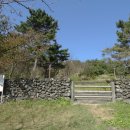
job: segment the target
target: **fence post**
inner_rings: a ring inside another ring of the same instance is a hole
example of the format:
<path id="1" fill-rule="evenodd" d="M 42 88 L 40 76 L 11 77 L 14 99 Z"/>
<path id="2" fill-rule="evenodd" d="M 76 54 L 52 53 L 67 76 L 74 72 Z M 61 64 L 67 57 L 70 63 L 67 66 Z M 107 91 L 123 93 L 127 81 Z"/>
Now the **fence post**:
<path id="1" fill-rule="evenodd" d="M 71 100 L 74 101 L 74 82 L 72 80 L 71 85 Z"/>
<path id="2" fill-rule="evenodd" d="M 116 97 L 115 92 L 115 86 L 114 82 L 111 82 L 112 92 L 112 101 L 114 102 Z"/>

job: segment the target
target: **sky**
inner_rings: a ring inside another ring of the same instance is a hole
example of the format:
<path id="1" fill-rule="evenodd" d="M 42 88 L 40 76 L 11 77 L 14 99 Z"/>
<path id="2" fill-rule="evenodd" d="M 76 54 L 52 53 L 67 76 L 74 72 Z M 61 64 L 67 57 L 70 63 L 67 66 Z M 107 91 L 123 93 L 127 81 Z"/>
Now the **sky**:
<path id="1" fill-rule="evenodd" d="M 59 29 L 57 33 L 57 39 L 58 43 L 62 45 L 63 48 L 68 48 L 69 50 L 70 55 L 70 59 L 84 61 L 94 59 L 102 59 L 102 50 L 106 48 L 111 47 L 116 43 L 117 43 L 117 38 L 116 33 L 117 29 L 116 24 L 119 20 L 122 20 L 127 21 L 130 16 L 130 0 L 48 0 L 48 5 L 52 8 L 53 12 L 49 10 L 49 8 L 41 3 L 37 2 L 32 3 L 34 4 L 29 4 L 29 7 L 30 6 L 36 9 L 36 8 L 40 8 L 45 9 L 48 14 L 52 16 L 58 21 Z M 27 10 L 26 10 L 15 5 L 15 9 L 21 11 L 23 16 L 24 17 L 19 17 L 14 14 L 12 22 L 19 24 L 19 21 L 24 21 L 29 14 L 28 14 Z M 6 12 L 8 14 L 7 9 Z"/>

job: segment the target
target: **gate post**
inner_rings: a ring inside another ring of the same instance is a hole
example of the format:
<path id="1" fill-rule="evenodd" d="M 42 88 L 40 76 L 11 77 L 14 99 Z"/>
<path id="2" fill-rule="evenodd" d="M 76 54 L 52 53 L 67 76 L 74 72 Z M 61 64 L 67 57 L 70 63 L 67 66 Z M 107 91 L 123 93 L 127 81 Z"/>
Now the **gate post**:
<path id="1" fill-rule="evenodd" d="M 71 100 L 74 101 L 74 82 L 72 80 L 71 85 Z"/>
<path id="2" fill-rule="evenodd" d="M 112 92 L 112 101 L 114 102 L 116 97 L 115 92 L 115 86 L 114 82 L 111 82 Z"/>

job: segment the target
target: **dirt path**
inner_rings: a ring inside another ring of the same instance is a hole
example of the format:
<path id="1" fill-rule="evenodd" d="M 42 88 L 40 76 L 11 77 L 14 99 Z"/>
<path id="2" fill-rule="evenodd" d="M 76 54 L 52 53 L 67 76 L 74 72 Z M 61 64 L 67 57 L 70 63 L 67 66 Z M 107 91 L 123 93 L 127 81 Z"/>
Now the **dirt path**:
<path id="1" fill-rule="evenodd" d="M 88 105 L 88 107 L 93 116 L 101 119 L 102 120 L 109 120 L 113 119 L 113 111 L 114 113 L 113 109 L 112 109 L 105 107 L 101 106 L 103 105 L 93 104 L 92 105 Z"/>

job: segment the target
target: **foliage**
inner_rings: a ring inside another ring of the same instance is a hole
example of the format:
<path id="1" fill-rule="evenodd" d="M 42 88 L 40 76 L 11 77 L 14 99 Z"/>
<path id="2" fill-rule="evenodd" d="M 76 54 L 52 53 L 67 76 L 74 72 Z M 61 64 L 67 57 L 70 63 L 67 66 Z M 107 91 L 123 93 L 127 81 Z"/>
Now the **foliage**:
<path id="1" fill-rule="evenodd" d="M 76 74 L 72 74 L 70 77 L 71 80 L 74 81 L 79 81 L 83 80 L 81 76 Z"/>
<path id="2" fill-rule="evenodd" d="M 3 54 L 2 53 L 5 48 L 4 47 L 3 43 L 6 38 L 7 37 L 5 37 L 9 30 L 9 19 L 4 15 L 0 12 L 0 58 Z"/>
<path id="3" fill-rule="evenodd" d="M 1 13 L 0 14 L 0 37 L 5 34 L 7 34 L 10 28 L 9 21 L 8 17 L 7 17 Z"/>
<path id="4" fill-rule="evenodd" d="M 46 51 L 41 57 L 40 60 L 41 60 L 40 62 L 40 66 L 43 66 L 48 73 L 46 75 L 46 77 L 50 77 L 49 78 L 56 75 L 56 72 L 60 69 L 64 68 L 66 66 L 62 63 L 65 62 L 67 60 L 68 60 L 69 55 L 68 50 L 69 49 L 61 49 L 62 46 L 56 43 L 56 40 L 55 43 L 49 46 L 49 47 Z M 51 75 L 49 76 L 48 74 L 50 73 L 51 74 L 51 73 L 53 69 L 53 75 Z M 49 70 L 50 72 L 48 72 Z"/>
<path id="5" fill-rule="evenodd" d="M 7 17 L 2 15 L 2 18 L 0 22 L 0 33 L 1 31 L 0 38 L 0 73 L 4 73 L 5 74 L 10 78 L 14 72 L 15 71 L 14 68 L 16 69 L 18 64 L 22 61 L 26 61 L 25 58 L 26 60 L 25 53 L 26 55 L 25 51 L 21 50 L 21 47 L 25 44 L 25 40 L 26 41 L 24 36 L 19 34 L 15 32 L 10 32 L 13 30 L 9 30 L 9 25 L 8 21 L 9 22 L 7 18 L 5 18 Z"/>
<path id="6" fill-rule="evenodd" d="M 8 75 L 10 78 L 14 72 L 14 69 L 16 69 L 16 67 L 19 63 L 22 64 L 19 62 L 26 61 L 26 59 L 24 51 L 19 48 L 24 45 L 25 40 L 23 36 L 15 34 L 16 33 L 11 33 L 7 35 L 6 35 L 1 43 L 1 48 L 2 46 L 1 50 L 0 65 L 0 73 L 3 73 L 8 72 L 7 76 Z"/>
<path id="7" fill-rule="evenodd" d="M 58 25 L 57 21 L 50 16 L 44 11 L 40 9 L 36 10 L 31 9 L 30 12 L 30 16 L 28 17 L 27 18 L 26 22 L 21 22 L 21 24 L 16 26 L 17 27 L 15 27 L 17 31 L 24 33 L 26 33 L 29 29 L 30 31 L 30 28 L 43 34 L 44 36 L 44 41 L 46 40 L 51 40 L 55 38 L 56 30 L 58 29 Z M 49 41 L 45 41 L 47 42 Z"/>
<path id="8" fill-rule="evenodd" d="M 20 24 L 15 26 L 16 31 L 7 33 L 5 32 L 7 31 L 2 29 L 4 28 L 0 28 L 2 33 L 3 30 L 4 33 L 1 34 L 1 38 L 0 51 L 1 49 L 0 70 L 2 74 L 4 71 L 9 78 L 24 77 L 32 77 L 30 78 L 38 77 L 37 71 L 40 67 L 44 68 L 41 70 L 43 71 L 42 75 L 48 75 L 48 68 L 50 64 L 53 72 L 53 76 L 55 76 L 59 69 L 63 68 L 64 66 L 63 62 L 67 60 L 69 56 L 68 50 L 66 49 L 61 49 L 62 46 L 56 43 L 55 36 L 56 38 L 56 33 L 58 29 L 58 25 L 57 21 L 50 16 L 44 11 L 40 9 L 36 10 L 30 9 L 30 15 L 25 22 L 21 22 Z"/>
<path id="9" fill-rule="evenodd" d="M 120 78 L 123 75 L 128 75 L 129 71 L 128 68 L 124 68 L 124 66 L 123 62 L 119 61 L 114 61 L 110 59 L 105 59 L 103 60 L 89 60 L 85 62 L 76 61 L 72 61 L 72 60 L 66 62 L 66 66 L 65 67 L 61 73 L 64 75 L 69 77 L 73 80 L 94 80 L 92 79 L 97 80 L 98 78 L 98 81 L 100 77 L 104 75 L 110 78 L 104 78 L 105 80 L 110 79 Z"/>
<path id="10" fill-rule="evenodd" d="M 85 79 L 91 79 L 95 78 L 95 77 L 106 73 L 107 71 L 107 63 L 106 65 L 105 61 L 101 60 L 92 60 L 90 61 L 86 61 L 84 70 L 83 71 L 81 74 L 81 76 L 85 76 Z"/>
<path id="11" fill-rule="evenodd" d="M 21 34 L 25 34 L 28 38 L 28 32 L 34 32 L 34 34 L 31 33 L 31 38 L 30 38 L 26 41 L 29 42 L 28 49 L 28 51 L 30 51 L 33 57 L 34 61 L 34 63 L 33 68 L 31 73 L 31 77 L 34 77 L 36 74 L 36 70 L 38 61 L 41 56 L 44 55 L 45 51 L 49 46 L 50 43 L 54 40 L 56 33 L 56 31 L 58 28 L 57 22 L 50 16 L 44 11 L 40 10 L 42 9 L 34 10 L 31 9 L 30 12 L 30 16 L 28 17 L 27 18 L 26 22 L 21 22 L 21 24 L 15 27 L 17 31 L 23 33 Z M 39 37 L 38 37 L 34 39 L 35 35 L 35 33 L 37 33 Z M 33 40 L 30 40 L 31 39 Z"/>
<path id="12" fill-rule="evenodd" d="M 111 48 L 107 48 L 103 50 L 103 55 L 110 55 L 110 57 L 123 63 L 123 66 L 122 66 L 124 69 L 125 70 L 124 73 L 130 69 L 129 65 L 130 57 L 130 19 L 129 17 L 128 21 L 119 20 L 116 24 L 118 29 L 116 35 L 117 33 L 118 40 L 117 38 L 118 43 L 117 43 Z"/>
<path id="13" fill-rule="evenodd" d="M 28 17 L 27 18 L 26 22 L 21 22 L 21 24 L 16 26 L 15 27 L 17 31 L 22 33 L 28 36 L 28 32 L 32 32 L 32 31 L 38 33 L 38 34 L 40 37 L 35 40 L 34 38 L 33 43 L 39 47 L 41 49 L 43 45 L 50 43 L 52 39 L 53 40 L 54 40 L 56 33 L 57 28 L 58 30 L 58 26 L 57 21 L 56 21 L 44 11 L 43 11 L 40 9 L 36 10 L 30 10 L 30 16 Z M 35 35 L 35 33 L 32 35 L 32 39 Z M 32 41 L 31 42 L 32 44 Z"/>
<path id="14" fill-rule="evenodd" d="M 85 63 L 78 60 L 69 60 L 65 62 L 65 68 L 61 70 L 63 71 L 60 71 L 60 74 L 65 77 L 69 77 L 73 80 L 77 80 L 75 79 L 79 80 L 80 79 L 79 75 L 83 70 L 85 66 Z"/>
<path id="15" fill-rule="evenodd" d="M 126 21 L 120 20 L 118 20 L 120 21 L 116 23 L 118 30 L 116 34 L 117 34 L 118 40 L 117 38 L 118 43 L 115 44 L 112 48 L 108 48 L 103 51 L 105 53 L 103 54 L 108 54 L 110 53 L 112 58 L 119 60 L 125 60 L 129 59 L 130 53 L 129 54 L 130 48 L 130 43 L 129 45 L 130 41 L 130 18 L 129 20 L 125 22 Z"/>

